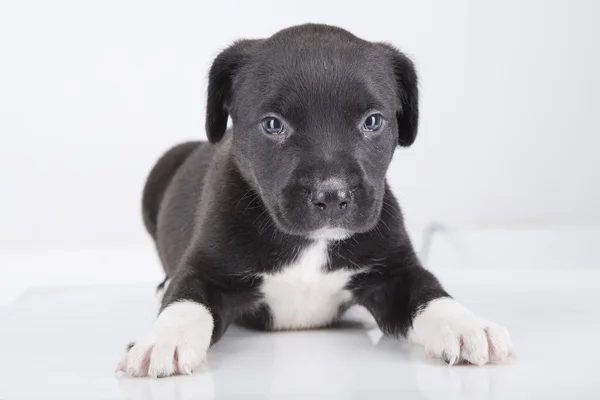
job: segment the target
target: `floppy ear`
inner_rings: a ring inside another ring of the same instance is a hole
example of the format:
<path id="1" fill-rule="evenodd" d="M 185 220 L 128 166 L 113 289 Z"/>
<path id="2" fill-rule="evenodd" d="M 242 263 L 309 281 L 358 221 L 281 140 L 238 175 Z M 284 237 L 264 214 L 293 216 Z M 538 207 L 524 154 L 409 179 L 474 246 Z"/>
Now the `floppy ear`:
<path id="1" fill-rule="evenodd" d="M 217 56 L 212 65 L 209 72 L 205 128 L 208 138 L 211 143 L 215 143 L 221 140 L 226 130 L 232 93 L 233 80 L 240 67 L 246 63 L 253 45 L 257 41 L 251 40 L 241 40 L 236 42 Z"/>
<path id="2" fill-rule="evenodd" d="M 418 77 L 413 62 L 405 55 L 389 44 L 384 43 L 382 44 L 391 62 L 395 78 L 397 95 L 401 108 L 396 111 L 397 122 L 398 126 L 398 145 L 407 147 L 411 145 L 415 140 L 417 134 L 419 113 L 418 106 Z"/>

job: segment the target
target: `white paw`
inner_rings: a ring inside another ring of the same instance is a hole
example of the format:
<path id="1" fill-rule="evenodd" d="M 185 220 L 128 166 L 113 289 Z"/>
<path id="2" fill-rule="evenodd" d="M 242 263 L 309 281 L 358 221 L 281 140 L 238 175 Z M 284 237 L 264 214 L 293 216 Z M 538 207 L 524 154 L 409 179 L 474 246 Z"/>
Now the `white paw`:
<path id="1" fill-rule="evenodd" d="M 508 331 L 504 327 L 487 321 L 475 315 L 458 302 L 449 298 L 441 298 L 432 301 L 414 318 L 412 328 L 409 332 L 409 339 L 424 346 L 427 353 L 431 356 L 444 359 L 449 365 L 465 362 L 480 365 L 492 362 L 501 362 L 514 354 L 514 349 Z"/>
<path id="2" fill-rule="evenodd" d="M 190 301 L 180 301 L 167 306 L 160 314 L 149 331 L 131 347 L 117 367 L 117 371 L 121 371 L 132 377 L 139 377 L 148 376 L 156 378 L 179 374 L 191 374 L 196 367 L 205 362 L 206 352 L 210 344 L 214 323 L 212 316 L 206 306 Z"/>

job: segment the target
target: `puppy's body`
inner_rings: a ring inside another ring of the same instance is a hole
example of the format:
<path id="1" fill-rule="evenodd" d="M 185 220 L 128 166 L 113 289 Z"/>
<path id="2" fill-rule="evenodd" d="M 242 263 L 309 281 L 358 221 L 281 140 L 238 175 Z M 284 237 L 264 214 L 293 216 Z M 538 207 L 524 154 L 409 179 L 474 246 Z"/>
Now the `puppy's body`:
<path id="1" fill-rule="evenodd" d="M 420 265 L 405 230 L 401 211 L 384 178 L 396 146 L 409 146 L 415 140 L 418 117 L 418 96 L 416 74 L 412 63 L 392 46 L 364 41 L 341 29 L 319 25 L 306 25 L 283 30 L 269 39 L 237 42 L 218 56 L 210 71 L 207 110 L 207 133 L 211 143 L 187 142 L 167 151 L 151 172 L 143 194 L 144 223 L 155 241 L 166 275 L 159 317 L 151 329 L 131 348 L 119 368 L 134 376 L 165 376 L 177 373 L 190 373 L 203 359 L 210 344 L 219 340 L 229 325 L 235 323 L 258 329 L 294 329 L 326 326 L 334 322 L 351 304 L 366 306 L 386 335 L 407 337 L 425 346 L 428 352 L 453 364 L 461 360 L 479 364 L 507 358 L 513 346 L 505 329 L 477 317 L 448 296 L 435 277 Z M 225 131 L 228 116 L 234 121 L 231 131 Z"/>
<path id="2" fill-rule="evenodd" d="M 259 196 L 245 183 L 232 161 L 230 138 L 214 145 L 204 142 L 183 143 L 166 153 L 150 174 L 144 196 L 144 204 L 154 204 L 153 199 L 160 198 L 159 206 L 153 209 L 147 206 L 144 211 L 148 232 L 153 234 L 169 284 L 175 273 L 200 275 L 202 281 L 215 282 L 218 291 L 224 287 L 230 287 L 237 292 L 230 300 L 236 303 L 231 315 L 222 315 L 212 340 L 217 340 L 231 322 L 261 329 L 311 328 L 331 324 L 353 301 L 351 290 L 353 281 L 365 281 L 371 274 L 382 275 L 382 260 L 390 257 L 392 251 L 402 251 L 404 257 L 413 257 L 414 266 L 418 266 L 404 228 L 401 214 L 393 194 L 386 190 L 381 221 L 371 231 L 343 240 L 336 240 L 339 234 L 334 229 L 324 230 L 315 239 L 281 233 L 273 223 Z M 164 305 L 178 300 L 177 296 L 167 291 Z M 206 257 L 209 261 L 203 262 L 196 257 Z M 428 274 L 425 270 L 419 269 L 419 273 Z M 201 292 L 203 288 L 192 289 Z M 446 294 L 439 288 L 439 294 Z"/>

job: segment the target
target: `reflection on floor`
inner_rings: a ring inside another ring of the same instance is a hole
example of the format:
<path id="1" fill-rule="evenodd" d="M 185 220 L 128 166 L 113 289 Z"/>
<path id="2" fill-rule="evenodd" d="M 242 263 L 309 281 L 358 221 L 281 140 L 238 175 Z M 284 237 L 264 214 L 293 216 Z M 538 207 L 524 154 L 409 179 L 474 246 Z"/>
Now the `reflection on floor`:
<path id="1" fill-rule="evenodd" d="M 597 398 L 600 382 L 597 378 L 598 342 L 600 335 L 600 320 L 597 305 L 600 300 L 600 271 L 585 270 L 557 271 L 466 270 L 462 271 L 442 271 L 439 275 L 452 294 L 479 313 L 510 328 L 517 351 L 517 357 L 506 365 L 448 367 L 440 361 L 427 359 L 422 350 L 403 341 L 383 338 L 379 330 L 370 325 L 347 324 L 338 329 L 296 332 L 260 333 L 234 328 L 209 353 L 209 366 L 188 377 L 177 377 L 158 380 L 116 378 L 112 372 L 127 342 L 136 339 L 153 320 L 155 312 L 152 285 L 82 286 L 30 290 L 16 301 L 0 309 L 0 399 L 58 398 L 63 399 L 119 399 L 290 398 L 416 399 L 493 398 L 505 399 L 536 398 Z"/>

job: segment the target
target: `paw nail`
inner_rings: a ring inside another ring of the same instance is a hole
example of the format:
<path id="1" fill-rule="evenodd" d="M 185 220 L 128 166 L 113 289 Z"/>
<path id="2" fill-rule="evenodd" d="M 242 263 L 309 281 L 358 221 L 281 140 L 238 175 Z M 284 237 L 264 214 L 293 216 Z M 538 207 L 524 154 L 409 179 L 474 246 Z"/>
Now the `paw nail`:
<path id="1" fill-rule="evenodd" d="M 442 357 L 445 362 L 450 366 L 454 365 L 456 362 L 458 357 L 449 355 L 445 350 L 442 354 Z"/>
<path id="2" fill-rule="evenodd" d="M 113 371 L 117 374 L 120 373 L 124 373 L 124 369 L 125 367 L 124 362 L 120 362 L 116 367 L 115 371 Z"/>

